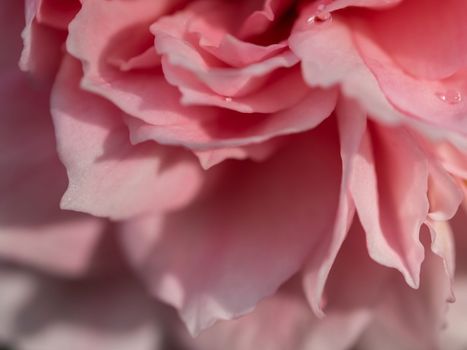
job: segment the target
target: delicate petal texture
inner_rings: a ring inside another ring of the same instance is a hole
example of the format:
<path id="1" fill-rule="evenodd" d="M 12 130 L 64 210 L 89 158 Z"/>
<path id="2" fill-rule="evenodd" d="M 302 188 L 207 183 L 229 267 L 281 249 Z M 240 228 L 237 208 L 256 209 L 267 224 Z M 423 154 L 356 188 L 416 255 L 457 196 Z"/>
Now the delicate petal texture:
<path id="1" fill-rule="evenodd" d="M 231 163 L 213 173 L 213 183 L 208 194 L 182 212 L 155 220 L 150 218 L 135 224 L 128 224 L 125 230 L 124 242 L 137 267 L 146 279 L 151 289 L 163 299 L 180 309 L 183 318 L 192 332 L 196 333 L 210 325 L 217 319 L 225 319 L 240 315 L 250 310 L 259 299 L 271 294 L 286 280 L 302 266 L 305 257 L 320 240 L 334 220 L 336 211 L 335 203 L 338 195 L 340 166 L 338 162 L 333 123 L 318 128 L 321 132 L 307 134 L 266 162 L 258 165 L 246 163 Z M 197 274 L 199 267 L 204 271 L 203 276 Z M 287 202 L 284 198 L 294 198 L 294 202 Z M 295 152 L 305 148 L 308 152 Z M 287 182 L 287 186 L 276 186 Z M 233 178 L 237 185 L 232 187 Z"/>
<path id="2" fill-rule="evenodd" d="M 367 37 L 362 34 L 356 34 L 356 41 L 367 66 L 371 69 L 387 98 L 399 111 L 407 114 L 417 119 L 425 121 L 430 124 L 438 126 L 442 125 L 444 129 L 459 132 L 465 135 L 467 128 L 467 120 L 465 116 L 467 108 L 461 96 L 465 95 L 467 87 L 464 86 L 465 74 L 460 73 L 445 81 L 435 80 L 426 81 L 417 79 L 403 71 L 391 61 L 391 57 Z"/>
<path id="3" fill-rule="evenodd" d="M 297 29 L 290 38 L 290 45 L 296 55 L 300 57 L 304 78 L 309 85 L 327 87 L 339 84 L 345 94 L 356 99 L 371 115 L 384 121 L 394 123 L 399 122 L 402 116 L 395 112 L 378 87 L 377 82 L 362 60 L 353 44 L 351 33 L 347 27 L 338 18 L 333 20 L 332 25 L 325 25 L 318 28 L 304 30 L 299 26 L 307 22 L 304 16 L 299 22 Z"/>
<path id="4" fill-rule="evenodd" d="M 400 270 L 409 284 L 414 287 L 419 286 L 419 276 L 420 266 L 424 256 L 423 248 L 419 240 L 419 234 L 420 228 L 428 213 L 427 187 L 428 175 L 426 162 L 421 152 L 403 129 L 383 128 L 370 125 L 367 130 L 358 155 L 355 160 L 355 170 L 350 187 L 361 222 L 367 233 L 368 247 L 370 255 L 377 261 L 387 266 L 394 267 Z"/>
<path id="5" fill-rule="evenodd" d="M 452 176 L 443 169 L 438 164 L 431 162 L 430 165 L 430 172 L 428 185 L 430 189 L 428 193 L 430 206 L 430 218 L 436 220 L 449 220 L 455 215 L 463 199 L 463 192 L 459 185 Z"/>
<path id="6" fill-rule="evenodd" d="M 138 143 L 150 140 L 154 140 L 163 144 L 176 145 L 180 144 L 184 146 L 198 150 L 204 150 L 223 147 L 233 147 L 260 143 L 268 140 L 275 136 L 291 134 L 314 128 L 330 115 L 335 104 L 337 95 L 335 90 L 317 90 L 312 91 L 303 99 L 291 108 L 274 114 L 265 116 L 260 114 L 245 116 L 237 113 L 218 110 L 207 111 L 203 116 L 194 121 L 190 118 L 186 118 L 161 122 L 148 123 L 142 122 L 135 118 L 127 118 L 127 122 L 131 135 L 133 143 Z"/>
<path id="7" fill-rule="evenodd" d="M 52 272 L 78 274 L 87 268 L 88 261 L 103 228 L 103 224 L 100 220 L 80 214 L 60 211 L 58 203 L 66 185 L 66 174 L 55 153 L 55 145 L 49 111 L 48 90 L 42 91 L 35 89 L 25 75 L 11 69 L 17 65 L 6 57 L 0 67 L 2 77 L 0 83 L 0 255 L 5 259 L 24 262 Z M 12 47 L 11 55 L 18 58 L 19 52 Z"/>
<path id="8" fill-rule="evenodd" d="M 404 349 L 410 350 L 438 348 L 438 335 L 442 325 L 447 306 L 446 301 L 450 296 L 451 292 L 449 279 L 446 275 L 443 264 L 440 258 L 434 254 L 428 253 L 422 269 L 421 285 L 419 290 L 414 290 L 405 285 L 398 283 L 393 279 L 388 281 L 386 289 L 382 291 L 380 297 L 384 300 L 376 310 L 376 317 L 363 336 L 358 347 L 359 349 L 368 350 L 377 348 L 384 349 Z M 399 276 L 391 276 L 395 278 Z"/>
<path id="9" fill-rule="evenodd" d="M 467 6 L 464 0 L 111 0 L 4 0 L 0 2 L 0 342 L 19 350 L 189 350 L 461 350 L 465 348 L 466 214 L 458 208 L 467 206 Z"/>
<path id="10" fill-rule="evenodd" d="M 467 247 L 467 235 L 466 233 L 467 217 L 465 209 L 459 211 L 452 223 L 452 230 L 458 234 L 454 236 L 456 240 L 456 253 L 457 277 L 454 286 L 456 297 L 456 303 L 449 305 L 445 327 L 441 334 L 442 346 L 443 349 L 461 350 L 467 347 L 467 336 L 465 332 L 467 325 L 467 319 L 464 317 L 467 310 L 467 258 L 465 254 Z"/>
<path id="11" fill-rule="evenodd" d="M 196 191 L 199 181 L 198 167 L 192 159 L 175 150 L 167 150 L 152 144 L 133 146 L 129 142 L 127 132 L 121 119 L 121 113 L 110 104 L 78 89 L 79 67 L 73 59 L 69 58 L 65 61 L 57 80 L 52 97 L 52 111 L 56 128 L 58 145 L 62 160 L 67 168 L 70 181 L 69 187 L 62 200 L 62 207 L 91 213 L 100 216 L 109 216 L 115 218 L 124 218 L 147 212 L 162 212 L 182 205 L 189 200 Z"/>
<path id="12" fill-rule="evenodd" d="M 51 9 L 53 0 L 26 0 L 25 10 L 26 14 L 26 25 L 22 33 L 24 45 L 19 64 L 22 70 L 26 71 L 42 83 L 50 84 L 53 80 L 57 68 L 60 62 L 61 56 L 61 46 L 66 37 L 64 31 L 71 15 L 76 12 L 78 5 L 78 0 L 68 0 L 61 3 L 66 3 L 70 5 L 63 5 L 61 9 L 67 9 L 68 15 L 64 17 L 62 12 L 60 14 L 62 25 L 52 28 L 46 25 L 42 25 L 41 20 L 53 18 L 47 14 L 47 9 Z"/>
<path id="13" fill-rule="evenodd" d="M 366 127 L 366 118 L 362 110 L 352 101 L 344 99 L 339 103 L 337 111 L 338 128 L 341 140 L 342 175 L 339 198 L 339 204 L 334 225 L 334 230 L 328 239 L 323 239 L 320 246 L 314 251 L 310 258 L 310 261 L 305 271 L 304 283 L 307 296 L 312 307 L 318 315 L 323 315 L 321 308 L 322 295 L 327 277 L 346 235 L 348 229 L 353 220 L 354 208 L 348 189 L 353 165 L 353 159 L 357 152 L 364 132 Z"/>
<path id="14" fill-rule="evenodd" d="M 374 39 L 388 54 L 397 65 L 407 72 L 417 77 L 433 80 L 449 77 L 466 66 L 467 62 L 467 28 L 463 22 L 467 13 L 467 7 L 464 1 L 456 0 L 448 0 L 441 3 L 435 0 L 428 0 L 423 2 L 423 7 L 418 1 L 402 1 L 400 5 L 384 11 L 374 11 L 364 17 Z M 459 45 L 453 45 L 445 38 L 454 38 Z"/>

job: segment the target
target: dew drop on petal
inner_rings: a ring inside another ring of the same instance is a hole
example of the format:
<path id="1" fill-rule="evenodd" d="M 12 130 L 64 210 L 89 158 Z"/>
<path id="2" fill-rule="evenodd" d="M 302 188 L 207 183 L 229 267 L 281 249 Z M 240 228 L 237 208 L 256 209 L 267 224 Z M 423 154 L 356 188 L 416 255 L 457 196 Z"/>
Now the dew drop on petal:
<path id="1" fill-rule="evenodd" d="M 224 97 L 224 101 L 227 102 L 232 102 L 232 97 Z"/>
<path id="2" fill-rule="evenodd" d="M 325 6 L 323 5 L 319 5 L 317 9 L 316 14 L 307 18 L 306 23 L 309 24 L 319 24 L 327 22 L 331 20 L 332 20 L 332 16 L 330 12 L 326 10 Z"/>
<path id="3" fill-rule="evenodd" d="M 448 90 L 444 92 L 437 92 L 436 95 L 440 100 L 448 104 L 454 105 L 455 104 L 461 103 L 463 100 L 462 94 L 459 91 L 455 90 Z"/>

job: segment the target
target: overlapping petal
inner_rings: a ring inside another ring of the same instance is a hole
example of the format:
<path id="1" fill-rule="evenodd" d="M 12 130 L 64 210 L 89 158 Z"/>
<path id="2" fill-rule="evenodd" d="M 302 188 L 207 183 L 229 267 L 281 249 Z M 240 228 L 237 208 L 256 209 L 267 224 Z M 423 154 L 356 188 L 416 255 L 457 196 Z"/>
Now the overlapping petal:
<path id="1" fill-rule="evenodd" d="M 314 132 L 304 135 L 269 160 L 259 164 L 247 162 L 236 162 L 220 165 L 210 171 L 212 178 L 208 193 L 186 209 L 170 216 L 149 218 L 138 222 L 129 223 L 124 230 L 124 244 L 138 269 L 154 293 L 180 310 L 182 317 L 191 331 L 195 333 L 211 325 L 216 319 L 229 319 L 249 312 L 260 299 L 272 294 L 286 280 L 300 269 L 307 255 L 325 237 L 335 218 L 340 179 L 340 167 L 334 123 L 327 123 Z"/>

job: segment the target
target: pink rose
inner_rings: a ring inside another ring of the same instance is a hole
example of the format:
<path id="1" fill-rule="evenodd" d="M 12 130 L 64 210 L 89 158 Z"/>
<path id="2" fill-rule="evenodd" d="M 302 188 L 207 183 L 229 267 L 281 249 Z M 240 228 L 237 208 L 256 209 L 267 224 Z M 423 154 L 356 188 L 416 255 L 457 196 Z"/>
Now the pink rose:
<path id="1" fill-rule="evenodd" d="M 29 0 L 0 2 L 0 259 L 0 340 L 22 349 L 72 350 L 141 349 L 250 350 L 319 349 L 463 349 L 467 342 L 463 333 L 465 298 L 447 308 L 447 303 L 464 292 L 467 263 L 458 247 L 458 271 L 455 275 L 455 245 L 464 246 L 465 213 L 460 210 L 451 226 L 450 222 L 467 194 L 467 78 L 467 6 L 460 0 L 365 0 L 303 1 L 281 0 L 112 0 Z"/>

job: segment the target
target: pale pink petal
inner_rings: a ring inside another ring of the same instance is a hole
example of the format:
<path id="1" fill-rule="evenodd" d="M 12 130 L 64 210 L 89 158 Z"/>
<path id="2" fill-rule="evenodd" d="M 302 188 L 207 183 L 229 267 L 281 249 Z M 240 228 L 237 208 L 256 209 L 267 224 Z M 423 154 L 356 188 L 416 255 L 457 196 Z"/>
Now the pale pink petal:
<path id="1" fill-rule="evenodd" d="M 243 96 L 252 93 L 264 84 L 269 75 L 280 68 L 289 68 L 298 63 L 297 57 L 289 51 L 279 54 L 255 64 L 250 65 L 244 68 L 210 68 L 208 64 L 203 59 L 200 53 L 193 47 L 179 38 L 175 38 L 155 28 L 151 28 L 155 36 L 156 42 L 156 48 L 159 54 L 167 57 L 166 66 L 165 70 L 168 71 L 173 66 L 177 67 L 186 71 L 188 76 L 184 79 L 190 79 L 188 73 L 190 73 L 214 93 L 219 95 L 232 97 Z M 184 83 L 181 79 L 170 83 L 183 87 Z"/>
<path id="2" fill-rule="evenodd" d="M 52 110 L 60 156 L 68 171 L 69 185 L 61 203 L 63 208 L 87 212 L 99 216 L 108 216 L 114 218 L 126 218 L 145 212 L 162 212 L 182 206 L 195 195 L 200 181 L 199 166 L 184 152 L 177 149 L 170 149 L 151 143 L 132 146 L 128 138 L 128 132 L 122 121 L 122 113 L 106 101 L 81 90 L 78 85 L 81 72 L 79 64 L 69 56 L 63 65 L 56 82 L 52 98 Z"/>
<path id="3" fill-rule="evenodd" d="M 300 350 L 345 350 L 354 344 L 362 329 L 369 320 L 369 313 L 364 310 L 342 310 L 332 313 L 322 320 L 318 320 L 310 311 L 296 280 L 292 279 L 273 296 L 265 299 L 258 304 L 254 311 L 236 320 L 220 322 L 204 332 L 193 341 L 193 349 L 200 350 L 254 350 L 258 349 L 279 350 L 287 349 Z M 339 337 L 334 336 L 339 331 Z"/>
<path id="4" fill-rule="evenodd" d="M 154 119 L 143 122 L 135 118 L 126 118 L 132 140 L 134 144 L 150 140 L 154 140 L 162 144 L 175 145 L 180 145 L 197 150 L 204 150 L 217 148 L 239 146 L 263 142 L 277 136 L 297 133 L 311 129 L 317 126 L 331 114 L 337 99 L 337 91 L 333 89 L 329 90 L 313 89 L 298 103 L 291 108 L 270 115 L 258 114 L 245 115 L 237 112 L 214 108 L 204 108 L 205 113 L 201 115 L 181 117 L 173 116 L 169 118 Z"/>
<path id="5" fill-rule="evenodd" d="M 155 36 L 155 45 L 158 52 L 164 56 L 163 64 L 165 73 L 170 83 L 178 87 L 182 93 L 184 103 L 206 104 L 210 99 L 196 99 L 197 95 L 192 94 L 190 90 L 199 90 L 214 97 L 228 97 L 234 99 L 256 94 L 269 81 L 274 80 L 273 74 L 279 69 L 292 67 L 298 63 L 297 57 L 288 50 L 273 46 L 266 48 L 229 38 L 227 29 L 222 26 L 226 21 L 224 17 L 237 9 L 229 3 L 198 2 L 173 16 L 168 16 L 156 22 L 150 27 Z M 291 99 L 294 95 L 290 91 L 294 92 L 299 97 L 305 88 L 297 84 L 296 89 L 282 89 L 282 95 L 291 95 L 284 99 Z M 254 104 L 250 106 L 253 112 L 271 112 L 274 110 L 264 110 L 264 106 L 258 108 Z M 278 105 L 281 100 L 270 96 L 269 100 Z M 236 104 L 225 104 L 224 108 L 235 108 Z M 199 37 L 198 43 L 195 39 L 189 41 L 192 36 Z M 251 57 L 249 61 L 240 58 L 243 56 Z M 224 64 L 220 65 L 217 60 L 222 60 Z M 211 54 L 206 54 L 205 49 Z"/>
<path id="6" fill-rule="evenodd" d="M 450 305 L 447 315 L 446 326 L 441 332 L 441 349 L 458 350 L 463 350 L 467 348 L 467 335 L 465 331 L 467 328 L 467 319 L 465 316 L 467 313 L 467 276 L 464 271 L 464 274 L 458 277 L 455 284 L 456 296 L 456 302 L 452 305 Z M 465 250 L 461 251 L 465 253 Z"/>
<path id="7" fill-rule="evenodd" d="M 454 302 L 456 298 L 452 285 L 454 282 L 456 263 L 455 262 L 455 243 L 453 233 L 451 227 L 447 221 L 441 221 L 427 220 L 426 224 L 430 232 L 432 242 L 431 247 L 432 252 L 441 258 L 443 262 L 446 275 L 447 275 L 451 284 L 451 290 L 448 299 L 449 301 Z"/>
<path id="8" fill-rule="evenodd" d="M 132 275 L 121 253 L 114 232 L 109 232 L 96 251 L 87 274 L 77 277 L 57 278 L 26 268 L 1 261 L 0 272 L 0 341 L 15 348 L 29 350 L 44 349 L 57 350 L 61 349 L 80 350 L 127 349 L 141 349 L 162 350 L 173 349 L 180 341 L 176 338 L 181 328 L 175 311 L 159 303 L 148 295 L 141 284 Z"/>
<path id="9" fill-rule="evenodd" d="M 467 256 L 465 253 L 467 250 L 467 216 L 465 210 L 461 210 L 452 221 L 453 230 L 456 246 L 456 277 L 454 283 L 454 290 L 456 297 L 455 303 L 449 306 L 447 315 L 446 326 L 441 333 L 441 339 L 442 349 L 462 350 L 467 347 L 467 335 L 465 331 L 467 328 L 467 320 L 465 316 L 467 311 Z"/>
<path id="10" fill-rule="evenodd" d="M 353 160 L 359 148 L 362 137 L 366 127 L 366 116 L 363 110 L 353 101 L 342 98 L 337 107 L 337 116 L 341 148 L 340 155 L 342 159 L 342 178 L 340 188 L 340 197 L 334 225 L 327 238 L 322 240 L 321 244 L 316 251 L 312 254 L 309 262 L 305 269 L 304 278 L 304 282 L 305 292 L 312 308 L 317 315 L 323 316 L 322 305 L 323 290 L 330 270 L 333 265 L 339 250 L 345 238 L 350 225 L 354 216 L 354 207 L 348 190 L 350 178 L 352 171 Z"/>
<path id="11" fill-rule="evenodd" d="M 152 66 L 149 62 L 144 62 L 144 66 L 152 68 L 131 74 L 127 73 L 128 68 L 135 64 L 135 60 L 153 47 L 154 38 L 148 30 L 150 22 L 178 3 L 174 2 L 144 0 L 128 2 L 117 1 L 107 2 L 86 1 L 80 12 L 70 24 L 67 42 L 67 51 L 83 62 L 84 74 L 81 84 L 83 88 L 101 95 L 115 104 L 123 111 L 131 115 L 147 120 L 158 118 L 165 120 L 182 116 L 190 115 L 196 118 L 201 112 L 180 106 L 178 91 L 167 83 L 158 67 L 160 59 L 156 58 Z M 132 43 L 128 46 L 120 45 L 121 41 Z M 115 65 L 120 66 L 117 71 Z"/>
<path id="12" fill-rule="evenodd" d="M 51 83 L 56 72 L 62 55 L 61 46 L 65 39 L 65 32 L 40 24 L 36 17 L 41 10 L 50 0 L 28 0 L 25 7 L 26 17 L 26 21 L 22 36 L 24 45 L 19 63 L 21 69 L 31 74 L 42 83 Z M 24 15 L 18 13 L 17 17 L 22 19 Z M 10 12 L 5 12 L 10 14 L 11 17 L 16 17 Z M 17 6 L 19 9 L 23 6 Z M 17 2 L 22 4 L 22 1 Z M 73 0 L 70 3 L 75 1 Z"/>
<path id="13" fill-rule="evenodd" d="M 278 138 L 270 141 L 240 147 L 216 149 L 203 151 L 196 151 L 194 152 L 203 168 L 207 169 L 222 162 L 227 159 L 233 159 L 244 160 L 248 159 L 259 162 L 266 160 L 286 141 L 282 139 Z"/>
<path id="14" fill-rule="evenodd" d="M 119 68 L 120 70 L 125 72 L 137 70 L 144 70 L 158 67 L 161 63 L 161 58 L 157 54 L 154 48 L 151 47 L 142 53 L 133 57 L 126 59 L 119 57 L 112 58 L 111 56 L 109 59 L 109 63 L 113 64 Z"/>
<path id="15" fill-rule="evenodd" d="M 34 294 L 35 285 L 34 280 L 29 278 L 23 274 L 18 274 L 12 268 L 7 268 L 4 261 L 0 261 L 0 328 L 0 344 L 4 345 L 13 343 L 15 339 L 15 319 L 19 310 L 23 307 Z"/>
<path id="16" fill-rule="evenodd" d="M 434 151 L 437 156 L 441 162 L 444 168 L 451 172 L 453 174 L 462 178 L 467 179 L 467 151 L 463 151 L 455 147 L 451 144 L 447 142 L 441 142 L 434 145 L 435 150 Z"/>
<path id="17" fill-rule="evenodd" d="M 381 48 L 391 59 L 393 63 L 412 76 L 425 80 L 438 80 L 449 77 L 465 67 L 467 63 L 467 27 L 464 22 L 467 14 L 467 4 L 462 0 L 448 0 L 441 2 L 434 0 L 424 0 L 422 4 L 416 1 L 402 1 L 398 6 L 382 11 L 372 11 L 360 12 L 357 16 L 363 21 L 368 30 L 365 34 Z M 452 40 L 456 41 L 458 45 L 452 45 Z M 372 54 L 371 59 L 377 58 Z M 427 81 L 420 81 L 421 85 Z M 366 60 L 366 49 L 364 55 Z"/>
<path id="18" fill-rule="evenodd" d="M 317 349 L 321 350 L 331 349 L 346 350 L 352 348 L 362 333 L 368 326 L 372 320 L 374 307 L 380 299 L 380 292 L 388 276 L 388 270 L 372 261 L 369 257 L 367 252 L 364 231 L 356 216 L 351 225 L 347 236 L 333 265 L 329 275 L 322 304 L 326 314 L 311 329 L 306 349 Z M 352 264 L 352 269 L 349 270 L 348 266 Z"/>
<path id="19" fill-rule="evenodd" d="M 307 23 L 307 16 L 301 16 L 297 21 L 296 27 L 289 40 L 290 47 L 301 60 L 303 76 L 306 82 L 313 87 L 319 86 L 328 87 L 339 84 L 343 93 L 347 96 L 354 98 L 365 108 L 372 117 L 380 119 L 387 123 L 397 123 L 405 117 L 396 111 L 389 103 L 379 88 L 376 80 L 361 58 L 353 43 L 352 35 L 348 27 L 338 17 L 331 22 L 315 27 L 310 27 Z"/>
<path id="20" fill-rule="evenodd" d="M 286 41 L 266 46 L 262 46 L 243 41 L 231 35 L 227 34 L 218 42 L 207 42 L 200 40 L 200 46 L 205 50 L 232 67 L 243 67 L 260 62 L 284 51 L 287 47 Z"/>
<path id="21" fill-rule="evenodd" d="M 362 7 L 380 9 L 384 9 L 389 8 L 398 4 L 404 0 L 383 0 L 385 1 L 377 0 L 334 0 L 328 4 L 326 8 L 330 11 L 334 11 L 348 7 Z M 323 3 L 328 1 L 322 1 Z"/>
<path id="22" fill-rule="evenodd" d="M 428 180 L 428 171 L 425 157 L 406 131 L 399 128 L 386 128 L 371 124 L 365 135 L 358 155 L 355 159 L 354 172 L 350 186 L 351 191 L 360 219 L 367 234 L 368 247 L 371 257 L 381 264 L 399 269 L 409 285 L 415 288 L 419 285 L 419 276 L 420 266 L 424 256 L 424 251 L 419 239 L 419 231 L 428 214 L 427 184 Z"/>
<path id="23" fill-rule="evenodd" d="M 359 32 L 353 32 L 362 57 L 375 76 L 388 101 L 397 109 L 414 119 L 422 121 L 430 125 L 441 127 L 445 130 L 459 133 L 464 136 L 467 129 L 467 120 L 466 116 L 467 107 L 464 97 L 467 93 L 467 86 L 465 82 L 466 73 L 459 73 L 446 80 L 424 80 L 416 78 L 405 72 L 393 62 L 391 57 L 379 47 L 377 43 L 366 35 Z"/>
<path id="24" fill-rule="evenodd" d="M 194 350 L 255 350 L 259 349 L 278 350 L 288 349 L 305 350 L 304 346 L 315 320 L 300 292 L 284 290 L 274 296 L 261 301 L 253 312 L 236 320 L 222 321 L 203 333 L 192 342 Z M 321 348 L 312 348 L 317 350 Z"/>
<path id="25" fill-rule="evenodd" d="M 344 94 L 354 98 L 368 111 L 371 117 L 383 122 L 393 124 L 404 122 L 433 138 L 451 140 L 462 147 L 466 147 L 465 139 L 462 135 L 462 110 L 465 104 L 459 84 L 463 81 L 460 77 L 451 82 L 441 82 L 419 81 L 402 72 L 375 43 L 370 40 L 359 27 L 352 27 L 356 22 L 349 20 L 344 16 L 335 16 L 333 20 L 317 25 L 307 19 L 316 14 L 317 3 L 310 8 L 314 11 L 304 11 L 298 20 L 289 41 L 291 49 L 301 59 L 304 78 L 309 85 L 327 87 L 339 84 Z M 390 96 L 384 85 L 390 83 L 395 96 Z M 362 53 L 355 44 L 355 36 L 366 51 Z M 439 114 L 446 117 L 438 118 Z M 376 70 L 382 73 L 377 75 Z"/>
<path id="26" fill-rule="evenodd" d="M 328 123 L 301 137 L 296 137 L 294 142 L 260 165 L 245 161 L 224 163 L 210 170 L 212 184 L 206 189 L 207 193 L 185 210 L 164 218 L 150 217 L 144 220 L 128 223 L 124 232 L 124 245 L 135 265 L 147 282 L 152 292 L 179 309 L 181 315 L 191 332 L 196 333 L 213 324 L 216 320 L 237 317 L 251 310 L 259 300 L 275 292 L 278 287 L 301 267 L 307 255 L 328 231 L 334 221 L 340 181 L 340 169 L 336 131 L 333 123 Z"/>
<path id="27" fill-rule="evenodd" d="M 165 64 L 167 60 L 163 59 L 164 74 L 168 82 L 173 85 L 177 86 L 182 95 L 180 101 L 184 105 L 194 105 L 215 106 L 233 110 L 243 113 L 274 113 L 291 108 L 307 95 L 311 90 L 304 82 L 299 69 L 297 66 L 286 70 L 281 70 L 266 76 L 264 76 L 260 73 L 258 77 L 262 82 L 267 81 L 266 85 L 253 87 L 258 90 L 250 94 L 248 93 L 244 94 L 231 91 L 221 94 L 215 93 L 201 83 L 199 77 L 175 66 L 169 64 Z M 223 73 L 219 73 L 218 79 L 229 88 L 236 89 L 222 77 Z"/>
<path id="28" fill-rule="evenodd" d="M 430 206 L 429 215 L 432 220 L 449 220 L 455 215 L 462 202 L 464 195 L 462 189 L 456 180 L 439 165 L 432 161 L 430 161 L 429 168 L 428 195 Z"/>
<path id="29" fill-rule="evenodd" d="M 245 20 L 237 34 L 241 38 L 253 38 L 264 33 L 280 20 L 280 18 L 292 3 L 292 0 L 262 0 L 263 4 L 262 8 L 252 12 Z"/>
<path id="30" fill-rule="evenodd" d="M 436 254 L 428 253 L 422 269 L 421 285 L 419 290 L 414 290 L 401 283 L 399 276 L 393 275 L 379 295 L 380 302 L 375 317 L 359 343 L 357 349 L 368 350 L 378 349 L 389 350 L 396 349 L 413 350 L 439 349 L 439 335 L 445 319 L 447 307 L 447 302 L 451 294 L 451 287 L 449 277 L 446 273 L 443 261 Z"/>
<path id="31" fill-rule="evenodd" d="M 53 130 L 49 110 L 49 90 L 45 87 L 38 89 L 32 85 L 27 76 L 19 71 L 17 65 L 20 48 L 12 43 L 9 50 L 2 50 L 0 69 L 2 76 L 0 83 L 0 177 L 0 256 L 4 259 L 28 264 L 52 272 L 66 274 L 80 274 L 86 269 L 104 225 L 102 221 L 83 215 L 61 211 L 59 207 L 60 197 L 66 187 L 66 174 L 56 154 Z M 17 2 L 5 1 L 0 4 L 0 15 L 8 14 L 8 18 L 2 16 L 0 35 L 1 43 L 8 42 L 8 38 L 18 36 L 21 30 L 20 23 L 16 23 L 18 18 L 23 18 L 22 7 Z M 11 23 L 7 29 L 3 26 Z"/>

